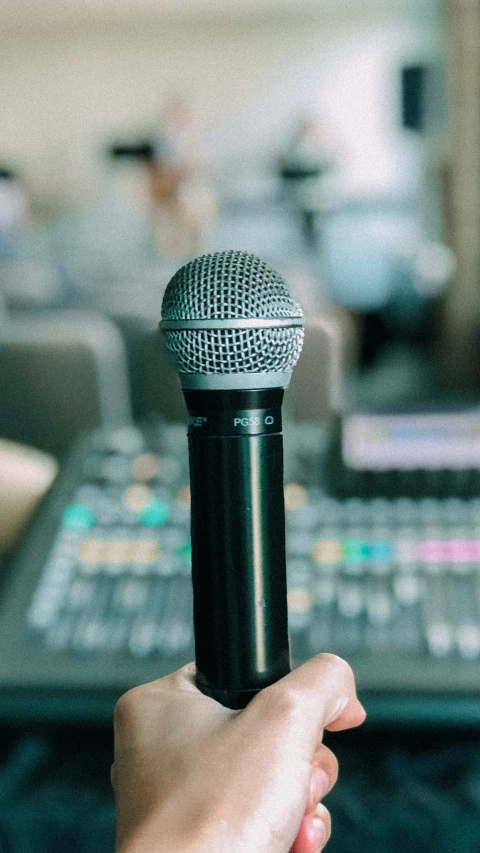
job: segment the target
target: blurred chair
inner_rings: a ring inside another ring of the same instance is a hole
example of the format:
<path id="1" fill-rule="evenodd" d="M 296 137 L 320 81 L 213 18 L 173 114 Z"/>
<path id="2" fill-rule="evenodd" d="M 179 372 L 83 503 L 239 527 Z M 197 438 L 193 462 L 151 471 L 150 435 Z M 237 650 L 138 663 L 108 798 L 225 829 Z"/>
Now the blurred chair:
<path id="1" fill-rule="evenodd" d="M 143 375 L 144 403 L 147 412 L 154 412 L 169 420 L 187 422 L 187 413 L 183 395 L 177 373 L 170 362 L 163 335 L 156 331 L 145 334 L 142 339 L 142 344 L 139 354 L 139 362 L 142 366 Z"/>
<path id="2" fill-rule="evenodd" d="M 32 446 L 57 455 L 65 453 L 80 432 L 98 425 L 113 427 L 127 423 L 132 419 L 125 347 L 121 334 L 112 322 L 98 315 L 79 312 L 59 312 L 34 314 L 0 315 L 0 437 Z"/>
<path id="3" fill-rule="evenodd" d="M 334 308 L 324 310 L 320 315 L 306 316 L 304 345 L 298 364 L 293 371 L 292 379 L 285 396 L 286 411 L 293 421 L 317 423 L 324 421 L 333 413 L 338 412 L 342 404 L 342 377 L 346 368 L 355 358 L 356 342 L 357 336 L 355 323 L 348 313 Z"/>

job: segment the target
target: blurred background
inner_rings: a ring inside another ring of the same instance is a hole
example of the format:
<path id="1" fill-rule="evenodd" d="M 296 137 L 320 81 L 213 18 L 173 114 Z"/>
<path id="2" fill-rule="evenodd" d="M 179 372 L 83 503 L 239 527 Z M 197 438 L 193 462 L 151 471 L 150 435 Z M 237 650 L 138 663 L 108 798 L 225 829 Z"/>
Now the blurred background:
<path id="1" fill-rule="evenodd" d="M 335 819 L 331 850 L 478 851 L 480 771 L 480 539 L 480 61 L 480 0 L 114 0 L 0 0 L 0 641 L 0 853 L 58 851 L 113 850 L 113 798 L 109 786 L 112 708 L 121 691 L 190 659 L 188 502 L 183 399 L 156 332 L 164 289 L 178 267 L 201 253 L 236 249 L 257 254 L 281 273 L 307 314 L 306 345 L 286 400 L 291 431 L 286 440 L 286 502 L 289 521 L 289 602 L 294 660 L 328 647 L 358 663 L 359 685 L 371 717 L 363 731 L 334 740 L 345 770 L 328 803 Z M 366 429 L 390 438 L 352 462 Z M 348 420 L 356 411 L 381 420 Z M 396 464 L 400 429 L 404 463 Z M 157 611 L 145 610 L 154 591 Z"/>

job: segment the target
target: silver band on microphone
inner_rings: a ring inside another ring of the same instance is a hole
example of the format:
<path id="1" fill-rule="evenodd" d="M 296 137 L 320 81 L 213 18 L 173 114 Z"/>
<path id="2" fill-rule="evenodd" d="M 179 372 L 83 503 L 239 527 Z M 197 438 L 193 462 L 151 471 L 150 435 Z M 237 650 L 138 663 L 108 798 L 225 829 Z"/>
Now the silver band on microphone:
<path id="1" fill-rule="evenodd" d="M 305 324 L 303 317 L 288 317 L 284 318 L 226 318 L 204 319 L 192 319 L 188 318 L 173 320 L 162 320 L 160 324 L 161 331 L 188 330 L 242 329 L 251 329 L 293 327 L 301 327 Z"/>
<path id="2" fill-rule="evenodd" d="M 220 374 L 216 373 L 204 374 L 179 372 L 182 390 L 251 390 L 275 388 L 286 388 L 291 380 L 292 371 L 287 372 L 249 373 L 241 373 Z"/>

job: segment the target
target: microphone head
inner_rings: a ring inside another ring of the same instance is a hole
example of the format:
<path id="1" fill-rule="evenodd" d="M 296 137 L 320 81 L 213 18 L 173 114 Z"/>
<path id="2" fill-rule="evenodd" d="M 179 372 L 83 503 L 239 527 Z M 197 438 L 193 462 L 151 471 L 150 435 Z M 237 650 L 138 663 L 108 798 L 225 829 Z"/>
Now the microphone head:
<path id="1" fill-rule="evenodd" d="M 286 386 L 302 349 L 304 330 L 303 312 L 300 305 L 290 295 L 283 279 L 263 261 L 251 254 L 238 251 L 227 251 L 201 256 L 183 266 L 171 279 L 164 294 L 160 327 L 165 335 L 166 345 L 185 389 L 250 389 Z"/>

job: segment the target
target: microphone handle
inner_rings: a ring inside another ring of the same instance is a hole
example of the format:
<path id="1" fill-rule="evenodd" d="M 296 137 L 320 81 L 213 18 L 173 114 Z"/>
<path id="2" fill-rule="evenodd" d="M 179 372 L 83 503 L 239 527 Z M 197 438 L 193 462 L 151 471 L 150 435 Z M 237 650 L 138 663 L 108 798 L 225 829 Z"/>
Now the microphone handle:
<path id="1" fill-rule="evenodd" d="M 189 451 L 191 495 L 192 573 L 193 580 L 195 649 L 198 688 L 225 706 L 236 709 L 243 708 L 255 694 L 291 671 L 288 638 L 284 498 L 283 491 L 283 447 L 281 416 L 282 388 L 257 391 L 184 391 L 190 416 L 189 431 Z"/>

